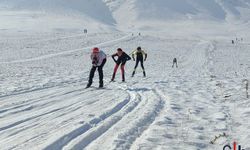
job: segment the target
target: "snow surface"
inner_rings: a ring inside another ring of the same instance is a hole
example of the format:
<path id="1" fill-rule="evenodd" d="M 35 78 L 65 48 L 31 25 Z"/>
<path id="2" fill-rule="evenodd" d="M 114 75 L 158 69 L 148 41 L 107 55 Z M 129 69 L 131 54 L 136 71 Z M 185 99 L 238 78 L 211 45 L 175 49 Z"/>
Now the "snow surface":
<path id="1" fill-rule="evenodd" d="M 250 100 L 247 96 L 250 91 L 246 89 L 246 81 L 250 81 L 250 43 L 249 28 L 250 0 L 157 0 L 153 1 L 147 0 L 75 0 L 71 1 L 61 0 L 0 0 L 0 53 L 0 149 L 31 150 L 83 149 L 94 150 L 128 149 L 195 150 L 220 150 L 225 145 L 236 141 L 246 150 L 250 150 Z M 130 77 L 135 62 L 129 61 L 126 65 L 126 82 L 122 83 L 119 69 L 116 78 L 116 82 L 109 83 L 113 69 L 114 63 L 110 56 L 121 46 L 128 54 L 139 45 L 149 54 L 145 65 L 147 77 L 143 78 L 142 71 L 138 66 L 135 77 Z M 108 54 L 108 60 L 104 68 L 105 89 L 98 89 L 98 74 L 95 75 L 93 86 L 85 90 L 91 65 L 90 57 L 91 47 L 98 46 Z M 172 68 L 172 61 L 175 56 L 178 60 L 179 68 Z M 225 133 L 226 137 L 219 137 L 213 144 L 209 143 Z M 85 28 L 89 30 L 88 34 L 82 33 Z M 232 44 L 233 39 L 236 43 Z"/>

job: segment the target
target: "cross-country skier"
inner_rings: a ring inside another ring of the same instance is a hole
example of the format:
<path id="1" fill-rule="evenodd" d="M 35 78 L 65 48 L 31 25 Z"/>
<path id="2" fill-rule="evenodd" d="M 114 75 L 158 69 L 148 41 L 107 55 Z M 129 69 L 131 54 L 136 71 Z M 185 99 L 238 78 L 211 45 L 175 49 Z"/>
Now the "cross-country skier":
<path id="1" fill-rule="evenodd" d="M 178 68 L 177 59 L 178 58 L 174 58 L 173 61 L 172 69 L 173 68 L 175 64 L 176 68 Z"/>
<path id="2" fill-rule="evenodd" d="M 99 88 L 102 88 L 103 86 L 103 66 L 105 65 L 107 58 L 106 59 L 106 54 L 101 50 L 97 47 L 94 47 L 92 50 L 91 57 L 92 63 L 92 67 L 90 71 L 88 84 L 87 84 L 86 88 L 89 88 L 91 85 L 93 81 L 93 79 L 96 69 L 98 69 L 99 77 Z"/>
<path id="3" fill-rule="evenodd" d="M 122 79 L 123 82 L 125 82 L 125 65 L 126 61 L 131 60 L 131 57 L 124 52 L 121 48 L 118 48 L 117 51 L 117 53 L 113 54 L 112 57 L 116 64 L 114 70 L 113 75 L 111 81 L 114 81 L 117 70 L 119 66 L 120 65 L 121 65 Z M 118 57 L 116 60 L 115 57 Z"/>
<path id="4" fill-rule="evenodd" d="M 142 51 L 141 47 L 137 47 L 137 49 L 132 52 L 132 57 L 135 62 L 135 54 L 136 56 L 136 62 L 133 73 L 132 72 L 132 77 L 135 75 L 136 69 L 140 61 L 141 67 L 143 70 L 143 74 L 145 78 L 146 76 L 146 74 L 145 69 L 143 64 L 144 60 L 145 62 L 147 58 L 147 54 L 143 49 Z"/>

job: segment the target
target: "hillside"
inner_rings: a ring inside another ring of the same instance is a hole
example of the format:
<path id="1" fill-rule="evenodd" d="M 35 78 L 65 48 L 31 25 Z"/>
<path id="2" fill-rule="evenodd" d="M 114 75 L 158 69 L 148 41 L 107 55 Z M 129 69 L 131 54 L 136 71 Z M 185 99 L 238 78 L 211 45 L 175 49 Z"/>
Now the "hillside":
<path id="1" fill-rule="evenodd" d="M 53 24 L 53 28 L 63 25 L 68 26 L 67 23 L 71 22 L 72 27 L 79 28 L 83 26 L 96 29 L 112 28 L 116 28 L 124 30 L 128 29 L 142 27 L 145 23 L 147 27 L 155 23 L 161 23 L 189 21 L 211 21 L 231 23 L 239 22 L 243 23 L 247 23 L 250 18 L 250 0 L 174 0 L 158 0 L 154 1 L 150 0 L 132 0 L 128 1 L 116 0 L 74 0 L 70 1 L 64 0 L 0 0 L 0 17 L 13 25 L 13 21 L 18 27 L 18 23 L 25 19 L 33 24 L 40 22 L 45 25 L 44 20 L 51 18 L 47 25 Z M 6 19 L 6 11 L 13 14 Z M 62 20 L 68 20 L 65 25 Z M 16 17 L 21 15 L 23 18 Z M 12 21 L 8 20 L 11 16 Z M 1 22 L 0 27 L 3 26 Z"/>

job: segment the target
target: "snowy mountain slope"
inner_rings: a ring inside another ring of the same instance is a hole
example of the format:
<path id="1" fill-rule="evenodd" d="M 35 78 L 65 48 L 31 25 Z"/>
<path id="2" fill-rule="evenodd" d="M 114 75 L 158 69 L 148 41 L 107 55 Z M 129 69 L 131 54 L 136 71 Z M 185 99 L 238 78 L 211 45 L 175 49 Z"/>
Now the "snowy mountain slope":
<path id="1" fill-rule="evenodd" d="M 214 21 L 234 23 L 235 21 L 248 22 L 250 18 L 249 16 L 250 12 L 250 4 L 249 0 L 174 0 L 158 0 L 154 1 L 150 0 L 131 0 L 127 1 L 117 0 L 75 0 L 71 1 L 63 0 L 0 0 L 0 12 L 1 18 L 6 17 L 4 13 L 5 11 L 26 12 L 25 17 L 30 16 L 31 23 L 44 17 L 54 16 L 47 25 L 52 24 L 57 20 L 56 18 L 63 18 L 56 23 L 60 25 L 59 21 L 64 24 L 69 22 L 76 23 L 78 28 L 80 25 L 91 28 L 93 25 L 98 30 L 98 23 L 103 27 L 109 28 L 106 26 L 115 27 L 119 29 L 125 29 L 137 27 L 140 25 L 147 24 L 147 22 L 156 22 L 166 23 L 170 21 L 182 21 L 193 20 L 191 21 L 199 20 Z M 10 16 L 15 20 L 19 17 L 13 17 L 23 15 L 22 13 Z M 63 23 L 63 19 L 68 20 Z M 16 24 L 22 21 L 18 20 Z"/>
<path id="2" fill-rule="evenodd" d="M 1 70 L 0 79 L 1 83 L 0 108 L 0 149 L 66 149 L 95 149 L 99 150 L 122 149 L 205 149 L 209 150 L 220 149 L 226 144 L 237 140 L 246 150 L 250 150 L 249 139 L 249 101 L 246 97 L 242 80 L 250 78 L 249 45 L 249 40 L 232 45 L 227 37 L 216 39 L 198 38 L 190 36 L 169 37 L 163 33 L 135 36 L 114 33 L 106 34 L 98 34 L 98 40 L 95 33 L 84 36 L 74 35 L 59 38 L 52 34 L 45 35 L 35 34 L 35 39 L 24 33 L 19 40 L 15 35 L 8 35 L 8 39 L 2 37 L 0 41 L 10 41 L 4 46 L 10 53 L 3 53 L 7 58 L 1 56 Z M 145 63 L 147 78 L 142 78 L 141 68 L 137 69 L 136 77 L 132 78 L 130 76 L 134 66 L 134 61 L 129 61 L 126 65 L 126 83 L 121 83 L 120 70 L 114 83 L 109 83 L 114 64 L 110 56 L 118 46 L 129 52 L 139 45 L 146 49 L 149 55 L 148 59 Z M 98 84 L 98 76 L 95 77 L 93 87 L 85 89 L 91 64 L 89 58 L 90 48 L 98 44 L 108 55 L 108 61 L 104 68 L 105 80 L 105 89 L 95 89 Z M 179 68 L 171 68 L 173 57 L 178 57 Z M 218 139 L 214 144 L 209 144 L 214 137 L 224 133 L 228 136 Z M 20 52 L 18 47 L 24 47 L 25 55 Z M 43 57 L 37 55 L 38 51 L 42 55 L 49 57 Z M 82 45 L 81 40 L 88 41 Z M 79 50 L 71 50 L 73 49 L 79 46 Z M 66 53 L 59 52 L 63 48 Z M 68 43 L 75 43 L 68 47 Z M 47 46 L 39 49 L 43 45 Z M 40 45 L 37 49 L 36 45 Z"/>
<path id="3" fill-rule="evenodd" d="M 48 12 L 53 13 L 51 12 L 58 13 L 67 15 L 73 15 L 75 14 L 87 16 L 94 19 L 111 25 L 115 22 L 112 17 L 109 11 L 109 10 L 103 2 L 99 0 L 90 0 L 92 1 L 86 0 L 70 0 L 72 1 L 64 0 L 8 0 L 1 2 L 6 5 L 13 10 L 30 10 L 35 11 Z"/>
<path id="4" fill-rule="evenodd" d="M 12 28 L 16 28 L 20 30 L 31 29 L 36 29 L 41 30 L 52 29 L 69 28 L 73 29 L 82 30 L 85 28 L 91 29 L 92 32 L 99 30 L 107 29 L 108 30 L 114 26 L 115 22 L 109 10 L 103 2 L 99 0 L 91 0 L 93 1 L 85 0 L 86 1 L 78 0 L 69 1 L 65 0 L 0 0 L 0 12 L 1 22 L 0 27 L 4 29 Z"/>
<path id="5" fill-rule="evenodd" d="M 148 25 L 148 22 L 163 23 L 181 21 L 186 21 L 190 20 L 194 21 L 199 20 L 209 20 L 214 21 L 234 23 L 235 21 L 239 21 L 248 22 L 250 18 L 249 17 L 250 9 L 249 0 L 244 1 L 242 0 L 232 0 L 234 1 L 226 0 L 174 0 L 159 0 L 155 1 L 147 0 L 136 0 L 126 1 L 114 0 L 112 1 L 106 0 L 107 4 L 113 11 L 114 17 L 117 21 L 118 25 L 122 28 L 136 27 L 138 25 L 144 24 Z"/>

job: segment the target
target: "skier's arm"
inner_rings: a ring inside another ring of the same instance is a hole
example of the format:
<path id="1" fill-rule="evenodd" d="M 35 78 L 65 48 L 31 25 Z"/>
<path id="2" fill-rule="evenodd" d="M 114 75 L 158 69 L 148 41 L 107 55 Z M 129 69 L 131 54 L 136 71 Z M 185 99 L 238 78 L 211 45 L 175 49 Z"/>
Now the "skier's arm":
<path id="1" fill-rule="evenodd" d="M 141 52 L 145 55 L 144 61 L 146 61 L 147 57 L 147 53 L 144 51 Z"/>
<path id="2" fill-rule="evenodd" d="M 112 59 L 113 59 L 116 64 L 117 62 L 118 61 L 114 58 L 119 55 L 116 54 L 116 53 L 112 55 Z"/>
<path id="3" fill-rule="evenodd" d="M 135 61 L 134 54 L 132 54 L 132 58 L 134 62 Z"/>
<path id="4" fill-rule="evenodd" d="M 93 56 L 92 63 L 94 65 L 98 65 L 99 60 L 98 59 L 96 56 Z"/>
<path id="5" fill-rule="evenodd" d="M 90 56 L 93 66 L 96 62 L 96 59 L 95 61 L 94 56 L 92 52 Z"/>
<path id="6" fill-rule="evenodd" d="M 125 53 L 126 55 L 126 61 L 131 60 L 131 57 Z"/>
<path id="7" fill-rule="evenodd" d="M 136 53 L 136 51 L 135 49 L 132 53 L 133 62 L 134 60 L 135 62 L 135 58 L 134 57 Z"/>

